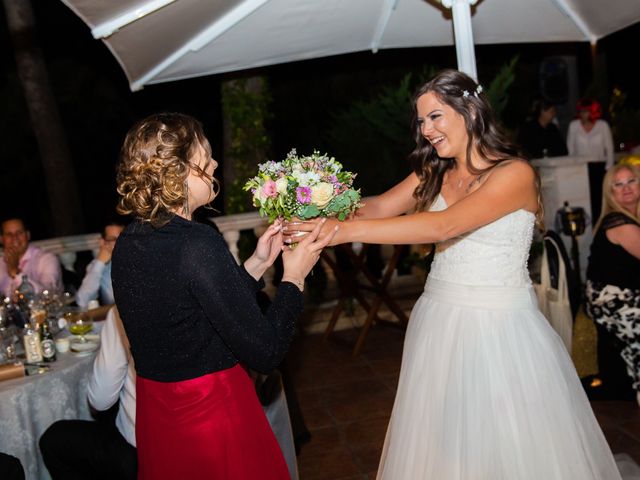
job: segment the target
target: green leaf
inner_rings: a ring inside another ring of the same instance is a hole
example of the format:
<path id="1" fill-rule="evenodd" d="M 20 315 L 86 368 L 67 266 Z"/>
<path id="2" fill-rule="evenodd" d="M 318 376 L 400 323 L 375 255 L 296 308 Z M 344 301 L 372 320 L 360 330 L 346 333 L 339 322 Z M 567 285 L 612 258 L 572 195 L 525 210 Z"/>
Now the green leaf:
<path id="1" fill-rule="evenodd" d="M 302 219 L 308 219 L 317 217 L 320 215 L 320 211 L 316 205 L 314 204 L 308 204 L 301 208 L 298 213 Z"/>

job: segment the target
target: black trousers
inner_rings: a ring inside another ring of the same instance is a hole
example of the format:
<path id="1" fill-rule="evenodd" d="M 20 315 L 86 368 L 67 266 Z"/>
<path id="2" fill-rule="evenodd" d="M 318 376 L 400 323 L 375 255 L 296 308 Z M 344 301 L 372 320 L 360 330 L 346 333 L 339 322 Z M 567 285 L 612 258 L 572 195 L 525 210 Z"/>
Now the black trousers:
<path id="1" fill-rule="evenodd" d="M 4 480 L 25 480 L 25 474 L 21 463 L 19 459 L 8 454 L 0 453 L 0 478 Z"/>
<path id="2" fill-rule="evenodd" d="M 51 425 L 40 438 L 39 445 L 46 466 L 53 480 L 63 479 L 67 480 L 80 479 L 130 479 L 135 480 L 137 476 L 137 455 L 136 448 L 128 444 L 112 422 L 104 421 L 62 420 Z"/>
<path id="3" fill-rule="evenodd" d="M 616 337 L 614 333 L 608 332 L 604 326 L 596 323 L 596 327 L 598 335 L 597 352 L 598 350 L 598 362 L 599 372 L 598 376 L 602 381 L 602 391 L 603 400 L 635 400 L 635 393 L 632 386 L 633 382 L 627 373 L 627 366 L 620 353 L 626 345 Z"/>

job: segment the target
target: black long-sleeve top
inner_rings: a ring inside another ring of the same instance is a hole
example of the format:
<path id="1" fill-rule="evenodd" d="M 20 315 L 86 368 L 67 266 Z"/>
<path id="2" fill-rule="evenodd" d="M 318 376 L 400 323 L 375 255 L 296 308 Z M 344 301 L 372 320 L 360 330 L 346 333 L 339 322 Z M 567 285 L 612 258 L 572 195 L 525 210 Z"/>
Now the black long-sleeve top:
<path id="1" fill-rule="evenodd" d="M 127 334 L 138 375 L 151 380 L 170 382 L 186 380 L 229 368 L 241 362 L 258 371 L 267 372 L 280 363 L 292 339 L 296 320 L 302 310 L 303 296 L 296 286 L 288 282 L 282 282 L 270 307 L 263 316 L 257 303 L 256 294 L 261 285 L 236 263 L 221 235 L 209 226 L 189 221 L 177 216 L 158 229 L 145 222 L 135 221 L 124 230 L 117 240 L 112 257 L 112 280 L 115 300 Z"/>

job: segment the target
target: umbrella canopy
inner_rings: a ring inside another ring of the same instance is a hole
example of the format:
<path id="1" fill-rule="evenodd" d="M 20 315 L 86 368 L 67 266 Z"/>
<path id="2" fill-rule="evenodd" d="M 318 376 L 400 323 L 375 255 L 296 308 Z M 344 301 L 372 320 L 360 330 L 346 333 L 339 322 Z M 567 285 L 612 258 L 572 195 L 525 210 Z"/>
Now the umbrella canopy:
<path id="1" fill-rule="evenodd" d="M 466 54 L 473 63 L 473 44 L 498 44 L 503 43 L 596 41 L 606 35 L 640 21 L 640 0 L 595 0 L 423 0 L 109 0 L 62 0 L 91 28 L 94 36 L 103 40 L 122 66 L 134 91 L 145 85 L 320 57 L 369 50 L 375 52 L 379 49 L 454 45 L 453 16 L 457 14 L 456 31 L 459 58 Z"/>

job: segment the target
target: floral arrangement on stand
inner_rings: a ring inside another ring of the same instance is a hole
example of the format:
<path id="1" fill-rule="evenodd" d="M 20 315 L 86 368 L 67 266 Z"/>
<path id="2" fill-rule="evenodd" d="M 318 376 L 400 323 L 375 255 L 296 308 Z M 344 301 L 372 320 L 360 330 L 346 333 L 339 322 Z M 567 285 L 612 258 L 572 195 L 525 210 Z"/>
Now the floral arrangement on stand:
<path id="1" fill-rule="evenodd" d="M 243 190 L 252 192 L 254 206 L 258 207 L 261 216 L 268 216 L 271 223 L 278 218 L 289 220 L 294 217 L 304 220 L 319 217 L 335 217 L 340 221 L 344 220 L 360 206 L 360 191 L 353 188 L 353 181 L 356 175 L 350 172 L 342 170 L 342 165 L 333 158 L 315 151 L 310 156 L 298 156 L 294 148 L 281 162 L 269 161 L 258 165 L 258 174 L 246 182 Z"/>

